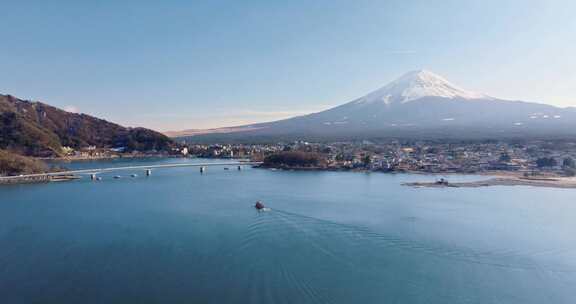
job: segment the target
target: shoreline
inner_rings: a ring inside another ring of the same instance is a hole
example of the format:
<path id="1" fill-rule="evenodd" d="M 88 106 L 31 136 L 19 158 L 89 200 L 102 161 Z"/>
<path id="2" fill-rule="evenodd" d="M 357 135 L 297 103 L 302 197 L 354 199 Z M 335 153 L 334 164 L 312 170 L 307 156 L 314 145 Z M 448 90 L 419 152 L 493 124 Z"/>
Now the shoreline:
<path id="1" fill-rule="evenodd" d="M 407 186 L 415 188 L 474 188 L 496 186 L 527 186 L 551 188 L 576 189 L 576 177 L 570 177 L 547 174 L 531 176 L 524 176 L 523 172 L 499 171 L 467 172 L 432 172 L 405 170 L 406 171 L 384 171 L 370 170 L 359 168 L 354 169 L 350 168 L 301 167 L 274 167 L 258 165 L 253 167 L 261 169 L 289 171 L 312 171 L 373 173 L 396 174 L 408 174 L 432 176 L 467 176 L 474 175 L 487 177 L 485 179 L 474 181 L 452 182 L 440 183 L 436 181 L 410 182 L 402 183 L 403 186 Z M 42 158 L 42 160 L 51 161 L 71 162 L 80 161 L 127 159 L 136 158 L 184 158 L 183 156 L 175 155 L 113 155 L 115 156 L 99 157 L 59 158 Z"/>
<path id="2" fill-rule="evenodd" d="M 495 186 L 526 186 L 550 188 L 571 189 L 576 189 L 576 178 L 572 177 L 557 177 L 551 178 L 539 177 L 510 177 L 512 176 L 505 177 L 499 176 L 501 177 L 494 177 L 479 181 L 457 182 L 440 183 L 436 182 L 414 182 L 404 183 L 401 185 L 417 188 L 475 188 Z"/>
<path id="3" fill-rule="evenodd" d="M 545 174 L 525 177 L 523 172 L 497 171 L 469 172 L 470 173 L 458 172 L 435 172 L 413 171 L 392 171 L 388 172 L 382 171 L 375 171 L 363 169 L 322 168 L 318 167 L 271 167 L 257 166 L 257 168 L 272 170 L 293 171 L 316 171 L 339 172 L 354 172 L 394 174 L 408 174 L 434 176 L 462 176 L 473 175 L 486 177 L 486 179 L 476 181 L 450 182 L 442 184 L 435 181 L 431 182 L 414 182 L 402 183 L 402 185 L 417 188 L 475 188 L 495 186 L 526 186 L 550 188 L 572 189 L 576 189 L 576 177 L 569 177 L 550 174 Z"/>
<path id="4" fill-rule="evenodd" d="M 265 166 L 259 165 L 261 166 L 255 166 L 255 168 L 271 170 L 292 171 L 311 171 L 342 172 L 353 172 L 372 173 L 395 174 L 411 174 L 418 175 L 441 176 L 468 176 L 472 175 L 492 177 L 506 177 L 524 178 L 524 172 L 500 171 L 465 172 L 434 172 L 410 170 L 387 171 L 379 170 L 373 170 L 358 168 L 336 168 L 314 167 L 282 167 Z M 533 178 L 563 178 L 563 176 L 553 175 L 537 175 Z"/>

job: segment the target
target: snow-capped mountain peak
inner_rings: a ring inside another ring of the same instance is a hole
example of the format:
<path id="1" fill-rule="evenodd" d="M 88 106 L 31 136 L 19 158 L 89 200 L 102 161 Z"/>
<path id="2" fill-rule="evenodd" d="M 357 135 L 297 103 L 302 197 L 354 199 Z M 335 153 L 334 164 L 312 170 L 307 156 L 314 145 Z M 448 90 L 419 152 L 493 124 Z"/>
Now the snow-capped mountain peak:
<path id="1" fill-rule="evenodd" d="M 456 98 L 467 99 L 491 99 L 489 96 L 482 94 L 465 90 L 451 83 L 444 78 L 427 70 L 410 71 L 389 84 L 354 101 L 357 104 L 380 103 L 388 104 L 399 103 L 404 103 L 416 100 L 425 97 L 439 97 L 452 99 Z"/>
<path id="2" fill-rule="evenodd" d="M 499 99 L 468 91 L 454 85 L 445 79 L 429 71 L 421 70 L 407 73 L 393 82 L 365 96 L 347 103 L 319 112 L 277 121 L 241 126 L 233 130 L 226 130 L 217 135 L 234 140 L 241 138 L 251 142 L 255 138 L 268 138 L 272 141 L 291 139 L 332 140 L 352 141 L 372 138 L 381 140 L 409 138 L 414 139 L 475 139 L 522 138 L 526 137 L 543 138 L 549 135 L 556 137 L 563 135 L 576 136 L 576 112 L 572 109 L 564 109 L 545 104 Z"/>

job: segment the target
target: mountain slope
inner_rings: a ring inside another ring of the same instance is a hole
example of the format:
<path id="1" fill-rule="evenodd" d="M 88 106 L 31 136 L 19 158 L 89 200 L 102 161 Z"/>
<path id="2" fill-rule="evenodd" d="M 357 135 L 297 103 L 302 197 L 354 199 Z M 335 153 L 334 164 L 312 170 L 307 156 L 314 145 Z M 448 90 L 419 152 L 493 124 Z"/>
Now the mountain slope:
<path id="1" fill-rule="evenodd" d="M 189 137 L 190 140 L 205 141 L 287 139 L 301 138 L 312 139 L 341 139 L 377 137 L 393 137 L 438 138 L 443 137 L 462 138 L 536 136 L 559 135 L 557 136 L 576 135 L 576 111 L 572 109 L 565 109 L 543 104 L 497 99 L 484 94 L 468 91 L 429 71 L 412 71 L 385 86 L 351 102 L 321 112 L 274 122 L 249 125 L 234 128 L 235 133 L 211 134 Z"/>
<path id="2" fill-rule="evenodd" d="M 174 143 L 166 136 L 154 131 L 142 128 L 128 128 L 84 114 L 70 113 L 43 103 L 22 100 L 9 95 L 0 95 L 0 148 L 24 155 L 33 156 L 59 156 L 63 146 L 78 148 L 90 146 L 105 147 L 126 147 L 128 151 L 137 150 L 143 151 L 152 150 L 168 150 Z"/>

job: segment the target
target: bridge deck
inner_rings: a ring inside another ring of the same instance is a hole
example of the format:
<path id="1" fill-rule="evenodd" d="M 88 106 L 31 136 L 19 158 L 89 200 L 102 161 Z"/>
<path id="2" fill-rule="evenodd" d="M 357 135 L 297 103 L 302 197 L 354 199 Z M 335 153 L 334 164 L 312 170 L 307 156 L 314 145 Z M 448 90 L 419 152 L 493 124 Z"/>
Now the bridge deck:
<path id="1" fill-rule="evenodd" d="M 100 168 L 76 170 L 44 173 L 15 176 L 0 176 L 0 182 L 4 181 L 13 180 L 54 176 L 64 175 L 87 174 L 91 174 L 127 170 L 140 170 L 164 168 L 187 167 L 199 167 L 222 166 L 254 165 L 262 164 L 259 162 L 251 162 L 248 161 L 244 162 L 229 162 L 207 163 L 188 163 L 168 164 L 152 165 L 132 166 L 118 167 Z"/>

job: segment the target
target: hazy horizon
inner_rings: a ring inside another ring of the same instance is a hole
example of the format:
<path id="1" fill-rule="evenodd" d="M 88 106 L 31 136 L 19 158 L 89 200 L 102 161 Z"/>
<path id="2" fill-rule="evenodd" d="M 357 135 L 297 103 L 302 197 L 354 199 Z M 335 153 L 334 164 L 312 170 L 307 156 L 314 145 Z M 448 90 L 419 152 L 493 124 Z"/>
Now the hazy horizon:
<path id="1" fill-rule="evenodd" d="M 33 2 L 4 4 L 7 13 L 0 22 L 0 32 L 9 45 L 0 51 L 0 64 L 8 71 L 0 76 L 0 93 L 41 101 L 72 111 L 78 111 L 130 126 L 143 126 L 162 131 L 224 127 L 275 120 L 319 111 L 350 101 L 382 86 L 411 70 L 428 69 L 466 89 L 505 99 L 540 102 L 563 107 L 575 106 L 576 61 L 571 58 L 576 51 L 576 21 L 570 14 L 576 6 L 572 1 L 444 1 L 440 4 L 427 2 L 377 1 L 329 1 L 278 3 L 255 1 L 240 3 L 231 1 L 190 3 L 179 1 L 158 3 L 143 1 L 80 3 L 65 1 Z"/>

